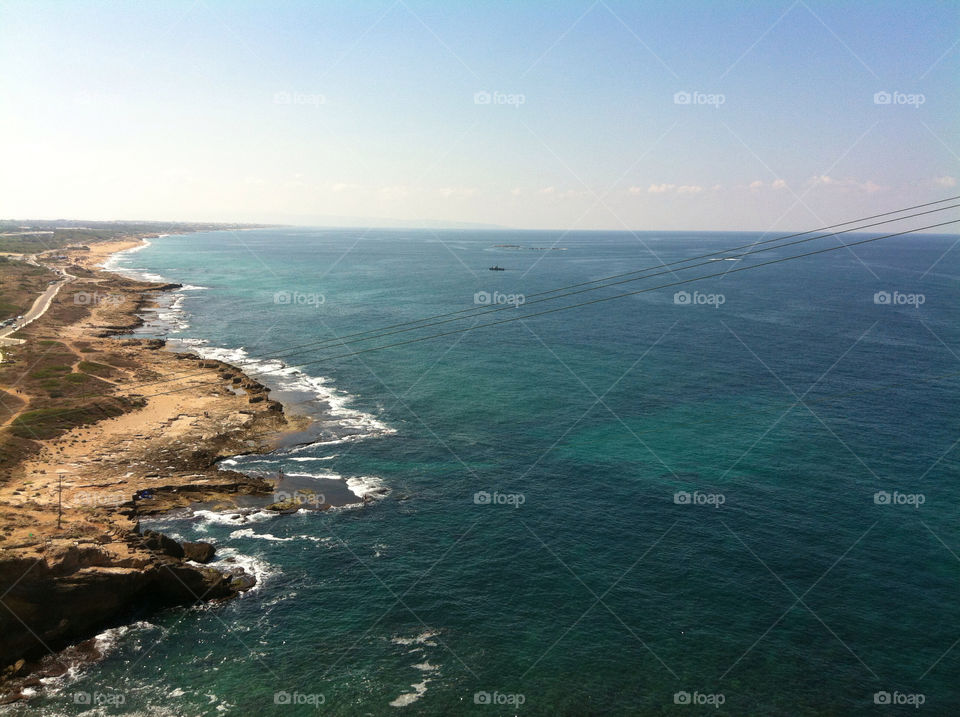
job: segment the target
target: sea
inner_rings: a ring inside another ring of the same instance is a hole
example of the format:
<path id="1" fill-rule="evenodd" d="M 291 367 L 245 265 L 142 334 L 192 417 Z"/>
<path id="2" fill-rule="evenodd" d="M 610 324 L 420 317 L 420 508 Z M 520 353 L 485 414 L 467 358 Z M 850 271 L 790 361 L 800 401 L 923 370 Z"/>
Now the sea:
<path id="1" fill-rule="evenodd" d="M 108 269 L 178 284 L 135 335 L 167 338 L 169 347 L 231 362 L 257 376 L 289 410 L 317 417 L 316 432 L 273 453 L 229 458 L 223 466 L 269 477 L 281 469 L 337 506 L 279 516 L 257 509 L 225 512 L 206 507 L 150 521 L 149 526 L 178 538 L 216 543 L 218 566 L 242 565 L 257 576 L 257 587 L 232 601 L 130 616 L 98 637 L 104 660 L 48 682 L 29 702 L 4 709 L 14 715 L 827 715 L 960 714 L 960 249 L 957 235 L 914 234 L 843 247 L 879 235 L 847 234 L 787 247 L 765 242 L 776 235 L 733 232 L 606 232 L 275 228 L 162 236 L 109 260 Z"/>

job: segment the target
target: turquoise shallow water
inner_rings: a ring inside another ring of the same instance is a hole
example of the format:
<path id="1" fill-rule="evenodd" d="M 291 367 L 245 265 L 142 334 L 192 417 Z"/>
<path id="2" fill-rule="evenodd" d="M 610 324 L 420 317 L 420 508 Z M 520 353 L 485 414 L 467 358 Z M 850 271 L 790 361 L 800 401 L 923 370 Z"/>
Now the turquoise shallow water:
<path id="1" fill-rule="evenodd" d="M 318 444 L 237 462 L 248 471 L 284 470 L 352 494 L 381 489 L 387 493 L 369 507 L 235 522 L 213 514 L 158 521 L 158 527 L 178 536 L 209 540 L 260 574 L 259 588 L 228 604 L 140 617 L 136 626 L 103 636 L 113 645 L 106 660 L 28 705 L 38 714 L 81 714 L 76 694 L 124 699 L 119 711 L 164 714 L 674 714 L 841 715 L 915 713 L 912 707 L 875 704 L 923 698 L 924 713 L 955 714 L 960 706 L 960 639 L 957 391 L 960 386 L 960 252 L 948 252 L 956 237 L 910 236 L 769 267 L 485 329 L 343 358 L 331 358 L 369 345 L 307 350 L 283 359 L 290 368 L 265 378 L 308 411 L 331 395 L 337 412 Z M 265 371 L 279 349 L 474 306 L 476 292 L 526 295 L 747 242 L 755 236 L 731 233 L 582 233 L 278 229 L 165 237 L 115 263 L 188 285 L 146 330 Z M 674 303 L 680 288 L 723 297 L 722 305 Z M 893 298 L 922 293 L 923 305 L 874 303 L 884 290 Z M 680 278 L 742 265 L 719 261 Z M 516 250 L 494 245 L 549 246 L 567 251 Z M 675 282 L 669 274 L 627 288 Z"/>

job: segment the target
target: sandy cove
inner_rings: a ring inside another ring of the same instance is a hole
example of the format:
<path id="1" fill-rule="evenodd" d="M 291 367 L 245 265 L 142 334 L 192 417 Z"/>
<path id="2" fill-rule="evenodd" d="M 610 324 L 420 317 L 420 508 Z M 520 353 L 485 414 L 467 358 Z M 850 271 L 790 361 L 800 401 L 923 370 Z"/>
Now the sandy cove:
<path id="1" fill-rule="evenodd" d="M 229 364 L 163 350 L 163 342 L 112 338 L 140 324 L 138 313 L 165 287 L 126 279 L 97 269 L 110 254 L 138 245 L 139 237 L 70 251 L 70 269 L 78 278 L 62 288 L 51 310 L 20 334 L 30 343 L 53 335 L 64 349 L 99 357 L 109 369 L 101 388 L 130 400 L 128 412 L 73 428 L 53 438 L 30 441 L 34 451 L 13 467 L 0 487 L 0 598 L 7 610 L 0 610 L 0 677 L 5 678 L 7 698 L 17 698 L 20 688 L 36 684 L 37 674 L 60 674 L 72 664 L 77 650 L 51 655 L 68 645 L 92 638 L 103 627 L 121 622 L 126 614 L 149 603 L 159 606 L 230 597 L 253 583 L 241 570 L 226 575 L 184 559 L 188 557 L 210 560 L 209 547 L 180 546 L 165 537 L 138 535 L 138 517 L 201 501 L 212 501 L 228 509 L 237 495 L 272 494 L 273 486 L 265 481 L 218 468 L 215 462 L 232 454 L 270 451 L 286 432 L 305 430 L 309 418 L 286 416 L 280 403 L 268 399 L 269 389 Z M 83 305 L 78 317 L 76 291 L 113 299 Z M 62 527 L 57 527 L 60 478 L 62 478 Z"/>

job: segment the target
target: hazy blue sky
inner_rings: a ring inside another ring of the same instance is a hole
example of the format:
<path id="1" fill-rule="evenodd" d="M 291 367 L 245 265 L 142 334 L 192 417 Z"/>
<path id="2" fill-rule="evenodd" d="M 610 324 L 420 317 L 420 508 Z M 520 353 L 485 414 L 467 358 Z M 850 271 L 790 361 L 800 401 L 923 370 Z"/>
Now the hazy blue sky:
<path id="1" fill-rule="evenodd" d="M 612 0 L 566 2 L 272 1 L 54 2 L 0 0 L 0 217 L 134 218 L 315 223 L 330 217 L 474 222 L 533 228 L 752 229 L 800 228 L 960 193 L 960 3 L 916 1 L 624 2 Z"/>

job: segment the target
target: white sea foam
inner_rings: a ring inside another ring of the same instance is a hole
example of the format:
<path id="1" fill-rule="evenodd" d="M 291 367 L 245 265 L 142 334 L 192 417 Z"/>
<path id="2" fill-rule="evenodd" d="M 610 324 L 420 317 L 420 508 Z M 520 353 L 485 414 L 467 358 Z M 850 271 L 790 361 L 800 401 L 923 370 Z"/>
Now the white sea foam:
<path id="1" fill-rule="evenodd" d="M 437 642 L 432 639 L 439 634 L 437 630 L 428 629 L 413 637 L 407 637 L 397 636 L 391 639 L 392 644 L 413 648 L 408 653 L 418 653 L 422 655 L 425 647 L 437 647 Z M 419 682 L 410 684 L 412 691 L 401 694 L 389 703 L 392 707 L 405 707 L 417 701 L 427 692 L 427 686 L 431 680 L 427 678 Z M 430 663 L 429 660 L 425 659 L 411 666 L 422 673 L 428 673 L 437 671 L 439 667 Z"/>
<path id="2" fill-rule="evenodd" d="M 326 404 L 329 417 L 335 421 L 341 430 L 349 433 L 332 441 L 322 441 L 314 445 L 328 445 L 333 443 L 392 434 L 396 431 L 372 415 L 351 407 L 354 396 L 330 386 L 327 378 L 309 375 L 297 367 L 289 366 L 277 359 L 257 359 L 250 356 L 243 347 L 233 349 L 198 346 L 197 353 L 203 358 L 219 360 L 236 365 L 254 376 L 264 378 L 281 390 L 311 393 L 319 402 Z"/>
<path id="3" fill-rule="evenodd" d="M 268 533 L 260 534 L 256 533 L 252 528 L 246 528 L 231 532 L 229 537 L 232 539 L 243 538 L 253 538 L 278 542 L 289 542 L 295 540 L 293 537 L 281 538 Z"/>
<path id="4" fill-rule="evenodd" d="M 362 499 L 367 497 L 372 498 L 381 498 L 385 496 L 388 491 L 383 480 L 376 476 L 361 476 L 357 477 L 349 477 L 346 482 L 349 490 Z"/>
<path id="5" fill-rule="evenodd" d="M 206 532 L 210 526 L 215 524 L 224 525 L 243 525 L 251 523 L 257 523 L 277 517 L 276 513 L 268 511 L 231 511 L 223 512 L 208 510 L 198 510 L 194 512 L 194 517 L 199 518 L 199 522 L 193 526 L 196 532 Z"/>
<path id="6" fill-rule="evenodd" d="M 417 645 L 435 646 L 438 644 L 431 639 L 435 637 L 440 633 L 437 630 L 428 629 L 414 637 L 404 637 L 398 636 L 391 639 L 391 643 L 404 646 Z"/>
<path id="7" fill-rule="evenodd" d="M 413 692 L 403 693 L 388 704 L 393 707 L 405 707 L 419 700 L 427 691 L 427 685 L 430 680 L 425 680 L 421 682 L 412 684 Z"/>
<path id="8" fill-rule="evenodd" d="M 151 246 L 151 242 L 147 239 L 143 239 L 140 244 L 128 249 L 111 254 L 100 266 L 100 268 L 117 273 L 122 273 L 126 270 L 118 266 L 128 256 Z"/>
<path id="9" fill-rule="evenodd" d="M 338 454 L 332 454 L 334 455 L 319 457 L 293 457 L 289 459 L 297 462 L 304 462 L 325 461 L 332 460 L 337 457 Z"/>
<path id="10" fill-rule="evenodd" d="M 146 621 L 138 621 L 131 624 L 107 629 L 94 637 L 94 647 L 101 657 L 105 657 L 114 652 L 123 638 L 131 633 L 151 631 L 157 629 L 156 625 Z M 52 695 L 60 692 L 83 675 L 83 665 L 76 664 L 69 667 L 65 673 L 54 677 L 44 677 L 39 680 L 46 694 Z M 32 696 L 24 690 L 24 696 Z"/>
<path id="11" fill-rule="evenodd" d="M 208 565 L 221 570 L 227 570 L 237 567 L 243 568 L 246 573 L 252 575 L 256 578 L 256 585 L 240 594 L 243 596 L 257 591 L 279 571 L 276 567 L 259 557 L 240 553 L 234 548 L 227 547 L 217 550 L 218 559 Z"/>
<path id="12" fill-rule="evenodd" d="M 99 634 L 95 638 L 95 645 L 96 649 L 100 654 L 105 656 L 111 653 L 117 646 L 120 640 L 132 631 L 144 631 L 156 629 L 156 626 L 149 622 L 145 621 L 139 621 L 131 624 L 108 629 Z"/>
<path id="13" fill-rule="evenodd" d="M 277 542 L 307 541 L 317 543 L 327 543 L 332 540 L 326 537 L 322 537 L 305 534 L 287 537 L 278 537 L 268 533 L 257 533 L 251 528 L 247 528 L 234 531 L 230 534 L 230 539 L 245 538 L 256 539 Z M 298 511 L 299 514 L 308 511 Z"/>
<path id="14" fill-rule="evenodd" d="M 287 477 L 297 477 L 323 479 L 338 480 L 344 480 L 341 475 L 334 473 L 323 473 L 319 474 L 301 473 L 287 473 Z"/>

